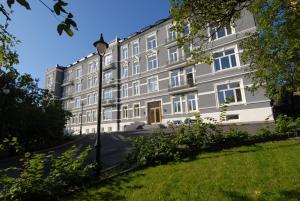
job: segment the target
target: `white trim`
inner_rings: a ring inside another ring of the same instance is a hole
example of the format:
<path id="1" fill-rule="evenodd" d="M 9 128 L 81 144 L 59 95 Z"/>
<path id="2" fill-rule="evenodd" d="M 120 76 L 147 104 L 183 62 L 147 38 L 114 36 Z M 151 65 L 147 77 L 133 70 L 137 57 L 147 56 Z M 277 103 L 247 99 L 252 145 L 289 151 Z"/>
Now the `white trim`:
<path id="1" fill-rule="evenodd" d="M 172 102 L 171 106 L 172 104 L 171 108 L 172 108 L 171 114 L 183 114 L 183 106 L 182 102 L 183 104 L 182 97 L 181 95 L 174 95 L 176 96 L 171 96 L 171 101 L 172 99 L 171 104 Z M 180 103 L 181 111 L 179 112 L 174 112 L 174 101 L 172 100 L 176 97 L 179 97 L 180 101 Z"/>
<path id="2" fill-rule="evenodd" d="M 147 78 L 147 91 L 148 95 L 150 93 L 158 92 L 159 90 L 159 86 L 158 75 L 154 76 L 152 76 Z M 149 91 L 149 81 L 150 79 L 154 79 L 155 77 L 157 81 L 157 90 L 153 91 Z"/>
<path id="3" fill-rule="evenodd" d="M 134 102 L 136 103 L 132 103 L 132 117 L 135 118 L 141 118 L 141 109 L 140 102 Z M 138 107 L 139 111 L 139 116 L 135 116 L 135 109 L 134 111 L 135 108 L 134 107 L 135 105 L 139 105 L 139 109 Z"/>

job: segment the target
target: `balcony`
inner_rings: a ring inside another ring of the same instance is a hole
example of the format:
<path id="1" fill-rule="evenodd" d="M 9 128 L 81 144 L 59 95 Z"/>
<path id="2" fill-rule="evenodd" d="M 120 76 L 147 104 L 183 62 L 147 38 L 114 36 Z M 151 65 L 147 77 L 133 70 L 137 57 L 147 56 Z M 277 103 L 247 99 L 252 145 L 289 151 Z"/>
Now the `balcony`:
<path id="1" fill-rule="evenodd" d="M 102 99 L 102 106 L 105 107 L 112 106 L 116 105 L 117 100 L 115 99 Z"/>
<path id="2" fill-rule="evenodd" d="M 177 44 L 177 41 L 175 37 L 169 37 L 165 39 L 165 44 L 167 48 L 168 48 Z"/>
<path id="3" fill-rule="evenodd" d="M 62 94 L 62 96 L 61 100 L 64 100 L 73 99 L 73 96 L 70 94 Z"/>
<path id="4" fill-rule="evenodd" d="M 104 65 L 103 70 L 105 70 L 112 69 L 116 67 L 116 63 L 112 63 L 114 62 L 107 64 Z"/>
<path id="5" fill-rule="evenodd" d="M 63 82 L 61 86 L 64 87 L 69 85 L 73 85 L 74 83 L 74 81 L 72 80 L 63 80 Z"/>
<path id="6" fill-rule="evenodd" d="M 110 79 L 112 80 L 103 80 L 102 83 L 103 87 L 112 87 L 116 86 L 116 80 L 114 79 Z"/>
<path id="7" fill-rule="evenodd" d="M 184 77 L 181 77 L 180 82 L 175 83 L 175 82 L 170 84 L 168 88 L 168 92 L 173 95 L 178 94 L 184 93 L 197 90 L 196 89 L 195 84 L 193 79 L 184 79 Z"/>

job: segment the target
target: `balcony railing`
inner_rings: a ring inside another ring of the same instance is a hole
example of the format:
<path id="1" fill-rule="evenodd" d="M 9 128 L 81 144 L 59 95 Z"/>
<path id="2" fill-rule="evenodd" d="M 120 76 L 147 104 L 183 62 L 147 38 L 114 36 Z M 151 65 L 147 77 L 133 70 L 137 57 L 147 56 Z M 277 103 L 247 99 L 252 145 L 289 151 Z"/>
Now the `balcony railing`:
<path id="1" fill-rule="evenodd" d="M 73 85 L 74 83 L 74 81 L 72 80 L 63 80 L 63 82 L 61 86 L 63 87 L 69 85 Z"/>
<path id="2" fill-rule="evenodd" d="M 104 79 L 102 83 L 103 83 L 103 87 L 107 87 L 116 85 L 116 80 L 114 79 L 106 80 Z"/>
<path id="3" fill-rule="evenodd" d="M 73 98 L 72 94 L 64 94 L 63 92 L 61 100 L 73 99 L 71 98 Z"/>
<path id="4" fill-rule="evenodd" d="M 116 66 L 116 64 L 112 62 L 113 63 L 105 64 L 104 65 L 103 69 L 105 70 L 113 68 L 117 67 Z"/>
<path id="5" fill-rule="evenodd" d="M 173 92 L 179 90 L 190 88 L 195 86 L 194 80 L 192 79 L 185 79 L 184 77 L 180 77 L 180 82 L 174 82 L 172 81 L 169 85 L 168 91 L 171 92 Z"/>
<path id="6" fill-rule="evenodd" d="M 172 65 L 178 64 L 186 61 L 186 57 L 178 57 L 177 60 L 169 60 L 167 61 L 167 65 L 171 66 Z"/>
<path id="7" fill-rule="evenodd" d="M 176 37 L 167 37 L 165 40 L 165 44 L 166 44 L 176 41 Z"/>
<path id="8" fill-rule="evenodd" d="M 102 106 L 105 106 L 103 107 L 107 106 L 111 106 L 115 105 L 117 101 L 115 100 L 117 99 L 102 99 Z"/>

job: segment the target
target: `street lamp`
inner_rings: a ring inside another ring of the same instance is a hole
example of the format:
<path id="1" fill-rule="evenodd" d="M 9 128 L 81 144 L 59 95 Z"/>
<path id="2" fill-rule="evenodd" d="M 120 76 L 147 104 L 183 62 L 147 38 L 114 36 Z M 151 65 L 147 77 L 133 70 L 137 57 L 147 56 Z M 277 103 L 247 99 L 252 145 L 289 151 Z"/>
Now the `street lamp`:
<path id="1" fill-rule="evenodd" d="M 80 121 L 80 135 L 82 135 L 82 125 L 83 121 L 82 123 L 83 111 L 83 107 L 84 105 L 82 101 L 81 103 L 81 108 Z"/>
<path id="2" fill-rule="evenodd" d="M 101 118 L 101 109 L 102 89 L 102 59 L 105 53 L 107 48 L 108 48 L 108 44 L 104 41 L 102 33 L 101 34 L 100 39 L 93 44 L 96 48 L 99 56 L 100 56 L 99 68 L 98 85 L 99 86 L 98 91 L 98 101 L 97 120 L 97 138 L 95 143 L 96 153 L 96 171 L 99 176 L 100 174 L 101 164 L 101 143 L 100 138 Z"/>

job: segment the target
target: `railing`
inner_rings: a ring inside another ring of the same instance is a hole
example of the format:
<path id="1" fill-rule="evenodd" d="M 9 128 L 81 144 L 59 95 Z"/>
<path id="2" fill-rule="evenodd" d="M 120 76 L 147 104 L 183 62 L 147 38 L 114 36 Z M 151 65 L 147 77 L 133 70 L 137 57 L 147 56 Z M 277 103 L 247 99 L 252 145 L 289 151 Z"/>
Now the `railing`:
<path id="1" fill-rule="evenodd" d="M 102 99 L 102 104 L 103 106 L 107 106 L 116 104 L 116 99 Z"/>
<path id="2" fill-rule="evenodd" d="M 165 40 L 165 44 L 172 43 L 170 42 L 176 41 L 176 37 L 167 37 Z"/>
<path id="3" fill-rule="evenodd" d="M 112 62 L 113 63 L 105 64 L 104 63 L 104 68 L 102 69 L 108 69 L 116 67 L 116 64 Z"/>
<path id="4" fill-rule="evenodd" d="M 167 65 L 172 65 L 184 62 L 186 61 L 186 57 L 184 56 L 182 57 L 178 57 L 177 60 L 169 60 L 167 61 Z"/>
<path id="5" fill-rule="evenodd" d="M 192 79 L 185 79 L 184 77 L 180 77 L 180 82 L 174 82 L 170 81 L 172 82 L 169 84 L 168 90 L 169 92 L 173 91 L 187 88 L 195 86 L 194 80 Z"/>

